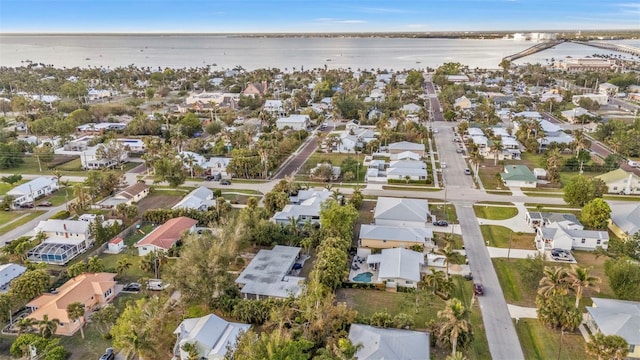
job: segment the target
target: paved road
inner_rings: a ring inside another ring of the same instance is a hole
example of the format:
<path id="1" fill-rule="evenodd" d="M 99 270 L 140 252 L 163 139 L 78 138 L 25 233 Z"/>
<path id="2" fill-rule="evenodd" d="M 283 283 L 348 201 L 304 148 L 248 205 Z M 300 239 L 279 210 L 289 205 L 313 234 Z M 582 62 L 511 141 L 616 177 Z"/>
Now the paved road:
<path id="1" fill-rule="evenodd" d="M 314 131 L 305 141 L 302 148 L 279 168 L 273 178 L 274 179 L 282 179 L 290 175 L 295 175 L 310 156 L 315 152 L 318 147 L 317 141 L 318 137 Z M 333 128 L 333 126 L 329 126 L 322 132 L 329 133 Z"/>
<path id="2" fill-rule="evenodd" d="M 55 214 L 60 211 L 65 210 L 65 204 L 55 207 L 47 208 L 46 212 L 34 219 L 22 225 L 17 227 L 6 233 L 0 236 L 0 248 L 5 246 L 6 243 L 26 234 L 31 231 L 37 226 L 40 221 L 46 220 Z M 42 210 L 44 208 L 38 208 L 38 210 Z"/>
<path id="3" fill-rule="evenodd" d="M 524 359 L 522 349 L 505 300 L 502 290 L 486 247 L 471 203 L 456 202 L 455 206 L 463 236 L 463 240 L 474 280 L 483 284 L 485 291 L 483 296 L 478 297 L 490 352 L 493 360 L 513 360 Z"/>

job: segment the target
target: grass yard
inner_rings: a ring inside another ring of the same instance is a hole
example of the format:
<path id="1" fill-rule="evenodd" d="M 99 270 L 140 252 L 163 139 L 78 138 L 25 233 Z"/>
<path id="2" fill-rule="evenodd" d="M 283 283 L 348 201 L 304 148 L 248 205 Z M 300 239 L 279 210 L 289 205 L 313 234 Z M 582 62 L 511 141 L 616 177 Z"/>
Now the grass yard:
<path id="1" fill-rule="evenodd" d="M 121 283 L 138 282 L 141 278 L 148 277 L 153 277 L 153 275 L 145 272 L 140 269 L 140 265 L 142 257 L 138 256 L 137 251 L 138 250 L 130 246 L 124 249 L 120 254 L 108 254 L 104 253 L 100 255 L 104 265 L 106 272 L 116 272 L 118 261 L 126 258 L 131 264 L 130 268 L 126 271 L 121 276 L 117 276 L 117 281 Z"/>
<path id="2" fill-rule="evenodd" d="M 463 249 L 464 245 L 462 236 L 458 234 L 449 234 L 451 238 L 452 248 L 460 250 Z M 444 248 L 446 245 L 445 237 L 447 235 L 443 233 L 434 233 L 434 241 L 439 248 Z"/>
<path id="3" fill-rule="evenodd" d="M 39 211 L 29 211 L 27 215 L 22 217 L 18 219 L 11 223 L 0 227 L 0 235 L 4 234 L 20 226 L 25 224 L 34 219 L 45 213 L 47 211 L 43 211 L 37 210 Z M 0 222 L 1 224 L 5 224 L 4 222 Z"/>
<path id="4" fill-rule="evenodd" d="M 60 189 L 47 197 L 39 201 L 38 202 L 38 203 L 44 201 L 50 201 L 52 204 L 52 206 L 58 206 L 64 204 L 67 197 L 69 201 L 73 200 L 74 198 L 72 189 L 67 190 L 65 193 L 65 189 Z"/>
<path id="5" fill-rule="evenodd" d="M 520 319 L 515 325 L 523 352 L 526 359 L 554 359 L 579 360 L 591 358 L 585 353 L 585 341 L 579 331 L 571 332 L 566 332 L 562 335 L 558 330 L 550 330 L 542 325 L 538 319 Z"/>
<path id="6" fill-rule="evenodd" d="M 439 220 L 445 220 L 450 223 L 458 223 L 458 219 L 456 211 L 454 205 L 450 204 L 429 204 L 429 209 L 432 215 L 433 215 Z"/>
<path id="7" fill-rule="evenodd" d="M 597 292 L 592 289 L 585 289 L 583 297 L 581 301 L 581 306 L 590 306 L 592 303 L 589 297 L 615 298 L 615 297 L 609 283 L 608 277 L 605 275 L 604 264 L 608 257 L 606 256 L 601 256 L 597 257 L 592 252 L 582 251 L 573 251 L 572 253 L 577 262 L 580 267 L 592 267 L 590 274 L 601 279 L 601 282 L 598 286 L 601 292 Z"/>
<path id="8" fill-rule="evenodd" d="M 523 193 L 527 196 L 536 197 L 540 197 L 559 198 L 563 198 L 564 194 L 565 193 L 560 192 L 554 193 L 537 192 L 523 191 Z"/>
<path id="9" fill-rule="evenodd" d="M 518 214 L 518 209 L 515 207 L 505 207 L 483 206 L 479 206 L 477 205 L 473 207 L 475 213 L 478 218 L 493 220 L 503 220 L 511 218 Z"/>
<path id="10" fill-rule="evenodd" d="M 365 155 L 361 154 L 358 155 L 354 154 L 330 153 L 322 153 L 316 152 L 310 156 L 302 166 L 301 171 L 296 175 L 296 179 L 305 181 L 314 180 L 309 178 L 310 170 L 316 167 L 320 163 L 329 163 L 333 166 L 339 166 L 348 158 L 354 159 L 360 163 L 357 179 L 347 182 L 341 179 L 337 182 L 344 182 L 348 183 L 363 182 L 367 169 L 361 163 Z"/>
<path id="11" fill-rule="evenodd" d="M 518 269 L 523 262 L 528 261 L 527 259 L 514 259 L 508 260 L 504 258 L 494 258 L 492 261 L 507 303 L 529 307 L 535 307 L 535 300 L 537 289 L 528 289 L 522 282 Z"/>
<path id="12" fill-rule="evenodd" d="M 246 189 L 229 189 L 231 190 L 221 192 L 223 195 L 229 193 L 234 193 L 250 195 L 256 195 L 259 197 L 260 197 L 264 194 L 261 192 L 256 190 Z"/>
<path id="13" fill-rule="evenodd" d="M 494 225 L 481 225 L 480 227 L 484 240 L 489 242 L 489 246 L 504 248 L 509 248 L 510 237 L 511 239 L 511 248 L 516 249 L 535 250 L 534 241 L 535 235 L 532 233 L 526 233 L 514 232 L 510 229 L 502 226 Z"/>
<path id="14" fill-rule="evenodd" d="M 25 180 L 21 180 L 20 182 L 13 184 L 14 185 L 8 183 L 2 182 L 0 182 L 0 196 L 3 196 L 9 191 L 15 187 L 25 182 Z"/>
<path id="15" fill-rule="evenodd" d="M 580 175 L 576 172 L 560 172 L 560 182 L 562 186 L 563 187 L 567 185 L 569 183 L 570 179 L 574 177 Z M 583 176 L 587 178 L 592 178 L 598 175 L 602 174 L 598 172 L 583 172 Z"/>
<path id="16" fill-rule="evenodd" d="M 134 232 L 130 235 L 128 236 L 124 239 L 125 243 L 125 245 L 130 246 L 131 246 L 141 239 L 155 228 L 152 224 L 147 223 L 142 225 L 138 231 Z"/>
<path id="17" fill-rule="evenodd" d="M 580 209 L 575 207 L 571 205 L 561 205 L 553 204 L 553 205 L 537 203 L 526 203 L 523 205 L 528 208 L 534 210 L 539 206 L 541 207 L 543 211 L 558 211 L 554 208 L 560 208 L 569 210 L 573 210 L 580 211 Z M 550 208 L 552 209 L 547 209 Z"/>
<path id="18" fill-rule="evenodd" d="M 407 186 L 387 185 L 383 185 L 382 188 L 384 190 L 397 190 L 410 191 L 429 192 L 433 192 L 442 191 L 442 189 L 433 187 L 432 186 L 431 184 L 427 185 L 428 184 L 419 185 L 421 184 L 412 184 L 414 185 Z"/>
<path id="19" fill-rule="evenodd" d="M 24 211 L 1 211 L 0 214 L 0 224 L 5 224 L 29 213 L 30 212 Z"/>
<path id="20" fill-rule="evenodd" d="M 508 190 L 486 190 L 487 195 L 488 194 L 495 195 L 500 195 L 511 196 L 512 194 L 512 192 Z"/>
<path id="21" fill-rule="evenodd" d="M 497 189 L 501 189 L 505 188 L 503 184 L 501 179 L 498 178 L 501 168 L 500 166 L 493 166 L 493 162 L 489 163 L 485 163 L 480 165 L 479 172 L 479 176 L 485 189 L 493 190 Z"/>
<path id="22" fill-rule="evenodd" d="M 229 194 L 222 194 L 222 197 L 228 201 L 232 204 L 247 204 L 247 201 L 250 196 L 245 195 Z M 258 199 L 259 201 L 259 197 L 257 197 Z"/>

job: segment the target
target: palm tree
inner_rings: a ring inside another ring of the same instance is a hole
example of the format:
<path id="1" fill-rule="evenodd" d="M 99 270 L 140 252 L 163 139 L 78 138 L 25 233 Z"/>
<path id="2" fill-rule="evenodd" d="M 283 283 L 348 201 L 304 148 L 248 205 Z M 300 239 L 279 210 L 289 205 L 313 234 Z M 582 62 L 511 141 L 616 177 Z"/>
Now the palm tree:
<path id="1" fill-rule="evenodd" d="M 455 252 L 452 248 L 450 243 L 447 243 L 447 244 L 444 248 L 439 250 L 438 253 L 445 256 L 446 262 L 446 278 L 448 281 L 449 277 L 449 268 L 451 260 L 452 260 L 457 256 L 457 252 Z"/>
<path id="2" fill-rule="evenodd" d="M 469 340 L 469 336 L 472 332 L 471 323 L 467 320 L 468 316 L 468 312 L 460 300 L 454 298 L 446 302 L 445 308 L 437 313 L 438 318 L 441 323 L 438 335 L 441 341 L 446 343 L 449 342 L 452 347 L 452 355 L 456 354 L 459 339 Z M 462 342 L 466 343 L 467 341 Z"/>
<path id="3" fill-rule="evenodd" d="M 119 276 L 122 276 L 132 265 L 132 264 L 127 257 L 118 260 L 116 267 L 116 271 Z"/>
<path id="4" fill-rule="evenodd" d="M 620 360 L 624 359 L 629 354 L 629 344 L 625 339 L 617 335 L 605 335 L 601 333 L 596 333 L 591 335 L 589 340 L 586 344 L 586 352 L 591 355 L 595 356 L 599 360 L 615 359 Z"/>
<path id="5" fill-rule="evenodd" d="M 432 289 L 432 294 L 435 294 L 436 292 L 446 280 L 446 275 L 440 270 L 437 271 L 431 267 L 429 275 L 428 273 L 423 280 L 425 286 Z"/>
<path id="6" fill-rule="evenodd" d="M 31 318 L 26 317 L 28 318 L 23 318 L 16 322 L 16 325 L 18 329 L 18 335 L 19 335 L 28 330 L 33 328 L 34 326 L 38 324 L 38 320 Z"/>
<path id="7" fill-rule="evenodd" d="M 567 280 L 567 272 L 565 268 L 557 266 L 551 267 L 545 266 L 543 271 L 544 275 L 539 283 L 538 294 L 544 297 L 549 297 L 555 295 L 565 295 L 569 284 Z"/>
<path id="8" fill-rule="evenodd" d="M 84 333 L 83 329 L 85 312 L 85 305 L 79 302 L 74 302 L 67 305 L 67 314 L 70 319 L 75 321 L 80 320 L 80 326 L 81 336 L 84 340 Z"/>
<path id="9" fill-rule="evenodd" d="M 44 314 L 42 320 L 38 321 L 38 326 L 40 335 L 45 338 L 49 338 L 55 333 L 60 322 L 58 319 L 49 319 L 47 314 Z"/>
<path id="10" fill-rule="evenodd" d="M 451 354 L 447 356 L 445 360 L 468 360 L 468 358 L 460 352 L 456 352 L 455 354 Z"/>
<path id="11" fill-rule="evenodd" d="M 491 146 L 491 150 L 494 154 L 494 166 L 497 166 L 497 162 L 499 157 L 499 151 L 500 153 L 503 149 L 503 147 L 500 141 L 493 141 L 492 145 Z"/>
<path id="12" fill-rule="evenodd" d="M 591 276 L 590 273 L 592 267 L 580 267 L 572 264 L 571 270 L 569 270 L 567 274 L 569 283 L 571 288 L 575 291 L 576 297 L 575 307 L 578 308 L 583 292 L 587 288 L 592 288 L 597 291 L 600 291 L 596 284 L 600 283 L 601 281 L 600 277 Z"/>

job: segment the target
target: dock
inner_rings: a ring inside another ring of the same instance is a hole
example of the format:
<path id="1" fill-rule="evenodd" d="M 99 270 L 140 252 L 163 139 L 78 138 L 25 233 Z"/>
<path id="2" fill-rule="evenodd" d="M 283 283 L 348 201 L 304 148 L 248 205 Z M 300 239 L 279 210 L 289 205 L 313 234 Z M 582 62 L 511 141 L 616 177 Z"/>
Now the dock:
<path id="1" fill-rule="evenodd" d="M 524 50 L 514 54 L 504 57 L 503 60 L 504 62 L 505 60 L 510 62 L 533 54 L 550 48 L 562 43 L 567 40 L 555 40 L 551 41 L 539 43 Z"/>

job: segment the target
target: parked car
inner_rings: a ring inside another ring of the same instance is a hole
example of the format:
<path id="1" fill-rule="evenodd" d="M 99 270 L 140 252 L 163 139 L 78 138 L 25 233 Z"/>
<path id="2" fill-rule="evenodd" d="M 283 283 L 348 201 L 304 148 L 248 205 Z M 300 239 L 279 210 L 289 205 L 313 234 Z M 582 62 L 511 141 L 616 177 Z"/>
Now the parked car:
<path id="1" fill-rule="evenodd" d="M 464 148 L 458 147 L 456 150 L 457 153 L 463 153 L 464 150 L 462 149 Z"/>
<path id="2" fill-rule="evenodd" d="M 441 167 L 441 168 L 445 169 L 443 168 L 447 168 L 447 166 L 446 162 L 441 161 L 440 163 Z"/>
<path id="3" fill-rule="evenodd" d="M 147 289 L 149 290 L 156 291 L 160 291 L 164 290 L 168 288 L 170 284 L 166 283 L 159 279 L 149 279 L 147 285 Z"/>
<path id="4" fill-rule="evenodd" d="M 433 224 L 435 226 L 448 226 L 448 222 L 444 220 L 436 220 L 438 221 L 434 221 Z"/>
<path id="5" fill-rule="evenodd" d="M 104 351 L 106 352 L 101 356 L 99 360 L 114 360 L 115 358 L 114 348 L 108 348 Z"/>
<path id="6" fill-rule="evenodd" d="M 471 175 L 471 170 L 468 168 L 467 167 L 464 171 L 465 175 Z"/>
<path id="7" fill-rule="evenodd" d="M 123 291 L 128 291 L 135 292 L 140 291 L 141 287 L 141 284 L 133 282 L 134 283 L 130 283 L 125 286 L 124 285 Z"/>
<path id="8" fill-rule="evenodd" d="M 474 294 L 477 296 L 481 296 L 484 294 L 484 290 L 482 285 L 478 283 L 474 283 Z"/>
<path id="9" fill-rule="evenodd" d="M 38 206 L 45 207 L 51 207 L 52 205 L 53 204 L 49 201 L 43 201 L 45 202 L 41 202 Z"/>
<path id="10" fill-rule="evenodd" d="M 569 261 L 573 260 L 569 252 L 563 249 L 557 248 L 555 248 L 551 250 L 552 259 L 556 260 Z"/>
<path id="11" fill-rule="evenodd" d="M 21 203 L 20 208 L 33 208 L 35 207 L 34 203 L 30 202 L 22 204 Z"/>
<path id="12" fill-rule="evenodd" d="M 228 180 L 224 179 L 226 180 L 221 180 L 220 183 L 220 185 L 231 185 L 231 181 L 229 180 Z"/>

